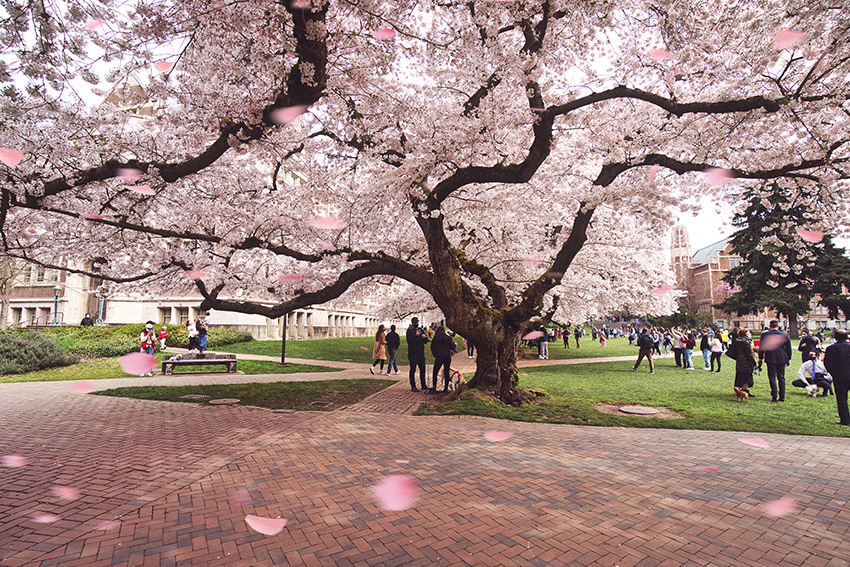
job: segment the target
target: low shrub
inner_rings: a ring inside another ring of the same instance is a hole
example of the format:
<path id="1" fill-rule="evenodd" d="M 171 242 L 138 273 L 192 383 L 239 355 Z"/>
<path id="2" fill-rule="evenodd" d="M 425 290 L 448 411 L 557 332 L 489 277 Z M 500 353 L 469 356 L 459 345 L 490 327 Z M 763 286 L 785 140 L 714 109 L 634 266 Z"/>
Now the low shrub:
<path id="1" fill-rule="evenodd" d="M 230 344 L 253 341 L 253 337 L 249 332 L 225 327 L 210 327 L 208 331 L 207 345 L 209 349 L 219 348 Z M 169 334 L 166 343 L 167 347 L 180 348 L 188 348 L 188 333 L 185 326 L 169 327 Z"/>
<path id="2" fill-rule="evenodd" d="M 41 333 L 31 332 L 22 335 L 17 333 L 6 333 L 0 334 L 0 374 L 19 374 L 44 369 L 71 365 L 78 362 L 78 357 L 67 353 L 56 339 Z"/>

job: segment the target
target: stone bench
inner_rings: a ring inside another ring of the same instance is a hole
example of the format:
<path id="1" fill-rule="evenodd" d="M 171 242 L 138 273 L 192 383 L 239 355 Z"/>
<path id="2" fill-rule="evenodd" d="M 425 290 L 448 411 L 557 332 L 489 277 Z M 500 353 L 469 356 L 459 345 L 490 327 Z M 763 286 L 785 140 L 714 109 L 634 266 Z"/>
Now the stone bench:
<path id="1" fill-rule="evenodd" d="M 236 372 L 237 360 L 235 354 L 221 354 L 189 353 L 181 356 L 176 360 L 166 359 L 162 361 L 161 371 L 163 375 L 169 374 L 173 374 L 175 367 L 180 366 L 220 365 L 226 365 L 228 373 Z"/>

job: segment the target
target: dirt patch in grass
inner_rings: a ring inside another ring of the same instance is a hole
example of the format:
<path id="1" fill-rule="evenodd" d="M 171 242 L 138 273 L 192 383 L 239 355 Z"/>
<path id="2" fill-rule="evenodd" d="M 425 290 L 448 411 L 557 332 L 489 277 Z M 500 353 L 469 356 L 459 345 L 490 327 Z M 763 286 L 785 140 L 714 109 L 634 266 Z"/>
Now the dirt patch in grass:
<path id="1" fill-rule="evenodd" d="M 610 404 L 598 403 L 594 405 L 597 410 L 604 413 L 626 416 L 626 415 L 649 418 L 664 419 L 684 419 L 686 416 L 662 406 L 642 406 L 635 404 L 627 404 L 632 407 L 649 407 L 658 411 L 658 413 L 645 415 L 635 414 L 630 414 L 620 411 L 621 406 Z"/>

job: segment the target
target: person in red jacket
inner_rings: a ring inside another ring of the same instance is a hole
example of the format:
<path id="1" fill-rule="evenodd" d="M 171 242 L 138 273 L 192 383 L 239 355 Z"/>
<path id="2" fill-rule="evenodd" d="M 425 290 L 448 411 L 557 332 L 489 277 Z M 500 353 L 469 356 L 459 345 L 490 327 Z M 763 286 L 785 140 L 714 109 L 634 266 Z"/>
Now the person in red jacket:
<path id="1" fill-rule="evenodd" d="M 168 334 L 167 326 L 163 324 L 159 332 L 157 337 L 160 342 L 160 350 L 165 351 L 166 349 L 166 341 Z"/>

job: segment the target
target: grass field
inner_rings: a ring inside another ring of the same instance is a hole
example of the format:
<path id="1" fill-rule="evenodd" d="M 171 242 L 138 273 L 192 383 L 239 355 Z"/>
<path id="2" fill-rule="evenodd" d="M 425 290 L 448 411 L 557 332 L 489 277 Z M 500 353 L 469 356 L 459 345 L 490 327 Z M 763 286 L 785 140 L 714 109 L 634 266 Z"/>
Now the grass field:
<path id="1" fill-rule="evenodd" d="M 234 398 L 240 400 L 240 405 L 258 406 L 274 409 L 288 409 L 302 411 L 331 411 L 357 402 L 393 384 L 391 380 L 367 379 L 335 380 L 303 382 L 248 383 L 244 384 L 169 386 L 149 386 L 129 387 L 98 391 L 94 395 L 100 395 L 152 400 L 205 404 L 211 399 Z M 182 395 L 197 394 L 210 396 L 204 399 L 181 399 Z"/>
<path id="2" fill-rule="evenodd" d="M 93 380 L 115 378 L 127 378 L 132 376 L 123 372 L 116 358 L 100 358 L 83 361 L 75 365 L 16 375 L 0 376 L 0 383 L 48 381 L 84 380 Z M 322 366 L 298 364 L 288 364 L 284 367 L 278 366 L 277 362 L 268 361 L 238 360 L 237 369 L 247 374 L 289 374 L 307 372 L 334 372 L 340 369 Z M 208 366 L 176 367 L 176 373 L 215 372 L 221 372 L 224 367 L 219 365 Z M 156 353 L 157 358 L 160 362 L 164 356 L 171 356 L 171 353 Z"/>
<path id="3" fill-rule="evenodd" d="M 532 368 L 520 370 L 520 387 L 546 392 L 547 396 L 539 405 L 514 408 L 477 398 L 450 402 L 419 410 L 421 414 L 470 414 L 516 420 L 603 426 L 721 430 L 850 437 L 850 428 L 836 425 L 837 415 L 835 397 L 806 397 L 802 389 L 791 386 L 798 365 L 793 364 L 786 371 L 786 402 L 771 404 L 766 371 L 755 378 L 754 397 L 747 403 L 738 403 L 732 391 L 734 367 L 727 358 L 722 373 L 712 373 L 701 370 L 688 371 L 675 367 L 672 357 L 656 360 L 656 373 L 650 375 L 645 361 L 639 372 L 631 372 L 632 362 L 612 362 Z M 683 414 L 685 419 L 656 419 L 603 413 L 593 407 L 598 404 L 662 406 Z"/>

